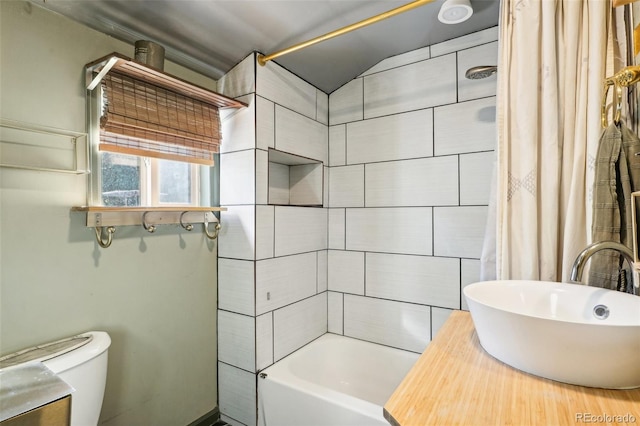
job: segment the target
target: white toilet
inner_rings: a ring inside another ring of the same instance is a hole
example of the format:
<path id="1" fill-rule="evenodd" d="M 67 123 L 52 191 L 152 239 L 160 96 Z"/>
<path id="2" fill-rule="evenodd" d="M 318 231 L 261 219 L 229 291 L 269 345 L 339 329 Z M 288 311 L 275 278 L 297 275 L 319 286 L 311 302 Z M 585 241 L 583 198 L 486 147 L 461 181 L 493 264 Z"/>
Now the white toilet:
<path id="1" fill-rule="evenodd" d="M 0 358 L 0 368 L 21 364 L 27 362 L 40 361 L 67 383 L 75 389 L 71 398 L 71 426 L 93 426 L 97 425 L 102 405 L 106 382 L 108 349 L 112 340 L 106 332 L 98 331 L 92 331 L 83 334 L 30 348 L 4 356 Z"/>

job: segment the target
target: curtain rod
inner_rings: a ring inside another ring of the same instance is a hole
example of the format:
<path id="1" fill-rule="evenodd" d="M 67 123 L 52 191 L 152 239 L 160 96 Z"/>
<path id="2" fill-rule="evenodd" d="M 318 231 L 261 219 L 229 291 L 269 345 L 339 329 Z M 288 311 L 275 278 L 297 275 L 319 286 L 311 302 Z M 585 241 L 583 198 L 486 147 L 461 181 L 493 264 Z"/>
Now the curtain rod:
<path id="1" fill-rule="evenodd" d="M 259 64 L 263 66 L 269 61 L 284 55 L 313 45 L 321 42 L 347 33 L 402 13 L 435 1 L 436 0 L 416 0 L 412 2 L 388 11 L 363 20 L 339 29 L 314 38 L 304 42 L 299 43 L 288 48 L 266 55 L 259 54 L 257 59 Z"/>

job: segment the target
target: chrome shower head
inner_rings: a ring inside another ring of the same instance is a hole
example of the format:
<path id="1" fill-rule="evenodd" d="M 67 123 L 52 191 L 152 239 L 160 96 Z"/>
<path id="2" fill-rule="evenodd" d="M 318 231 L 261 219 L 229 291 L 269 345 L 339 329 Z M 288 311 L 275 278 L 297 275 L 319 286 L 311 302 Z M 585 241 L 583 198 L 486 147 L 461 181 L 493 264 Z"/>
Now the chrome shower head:
<path id="1" fill-rule="evenodd" d="M 477 66 L 471 68 L 466 71 L 465 77 L 468 79 L 481 79 L 486 78 L 491 76 L 497 72 L 497 66 Z"/>

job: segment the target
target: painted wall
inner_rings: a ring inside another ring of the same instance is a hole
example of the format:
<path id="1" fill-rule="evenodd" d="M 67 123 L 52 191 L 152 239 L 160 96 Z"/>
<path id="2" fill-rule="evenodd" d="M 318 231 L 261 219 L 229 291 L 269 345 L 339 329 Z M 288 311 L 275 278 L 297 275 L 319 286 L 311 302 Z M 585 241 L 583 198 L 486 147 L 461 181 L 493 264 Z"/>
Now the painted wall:
<path id="1" fill-rule="evenodd" d="M 118 227 L 112 247 L 103 250 L 96 243 L 93 229 L 84 227 L 83 214 L 69 212 L 71 207 L 86 204 L 86 176 L 6 169 L 0 170 L 0 246 L 1 250 L 0 351 L 5 354 L 27 347 L 94 329 L 107 331 L 111 335 L 106 393 L 101 418 L 103 425 L 185 425 L 214 409 L 217 403 L 216 340 L 216 245 L 198 232 L 188 233 L 178 226 L 160 226 L 152 237 L 140 227 Z M 84 65 L 114 51 L 133 57 L 133 47 L 25 2 L 4 0 L 0 5 L 0 117 L 79 132 L 85 132 Z M 167 62 L 166 71 L 215 90 L 216 82 Z"/>
<path id="2" fill-rule="evenodd" d="M 479 280 L 479 263 L 484 235 L 494 159 L 496 76 L 481 80 L 468 80 L 463 75 L 471 66 L 497 64 L 497 27 L 482 31 L 386 59 L 330 95 L 328 283 L 328 331 L 421 353 L 452 310 L 466 308 L 461 290 L 464 285 Z"/>

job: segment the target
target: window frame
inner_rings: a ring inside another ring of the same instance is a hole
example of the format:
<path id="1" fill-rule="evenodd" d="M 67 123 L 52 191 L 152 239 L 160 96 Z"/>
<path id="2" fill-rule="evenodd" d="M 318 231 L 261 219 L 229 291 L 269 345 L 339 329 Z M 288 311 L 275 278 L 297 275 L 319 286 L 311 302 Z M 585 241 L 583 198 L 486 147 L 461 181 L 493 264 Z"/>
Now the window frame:
<path id="1" fill-rule="evenodd" d="M 198 207 L 209 204 L 205 201 L 212 197 L 206 193 L 212 187 L 208 184 L 211 167 L 194 163 L 184 162 L 190 166 L 190 203 L 171 203 L 161 202 L 159 190 L 160 186 L 160 161 L 171 161 L 156 158 L 126 154 L 117 154 L 138 158 L 140 162 L 140 207 L 160 208 L 165 207 Z M 99 149 L 100 137 L 100 118 L 102 113 L 103 89 L 99 84 L 94 90 L 87 90 L 88 126 L 91 171 L 88 192 L 88 205 L 93 206 L 104 206 L 102 189 L 103 185 L 102 166 L 102 153 Z"/>

